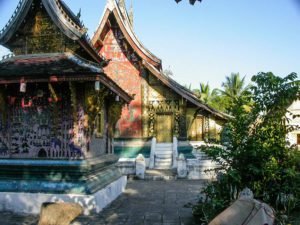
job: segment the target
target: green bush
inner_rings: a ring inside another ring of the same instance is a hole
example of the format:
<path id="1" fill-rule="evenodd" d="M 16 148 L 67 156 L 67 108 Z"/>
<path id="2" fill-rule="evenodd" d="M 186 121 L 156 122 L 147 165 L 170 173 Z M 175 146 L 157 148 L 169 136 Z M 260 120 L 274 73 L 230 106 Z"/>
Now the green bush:
<path id="1" fill-rule="evenodd" d="M 226 148 L 207 148 L 201 149 L 215 161 L 219 162 L 221 166 L 218 170 L 223 173 L 220 175 L 218 180 L 211 183 L 205 188 L 203 192 L 207 198 L 199 200 L 199 204 L 194 206 L 193 211 L 196 218 L 202 223 L 207 223 L 237 198 L 239 192 L 246 187 L 250 188 L 253 192 L 256 198 L 269 204 L 276 210 L 277 214 L 278 224 L 287 224 L 289 220 L 291 213 L 299 207 L 300 191 L 300 153 L 294 146 L 290 146 L 286 139 L 287 134 L 292 128 L 287 128 L 286 122 L 287 109 L 295 99 L 299 98 L 299 81 L 297 80 L 297 75 L 293 73 L 284 78 L 277 77 L 270 73 L 260 73 L 252 78 L 254 84 L 252 88 L 252 95 L 242 96 L 235 100 L 232 105 L 231 111 L 234 117 L 227 123 L 223 137 L 226 142 Z M 251 105 L 251 110 L 245 108 L 244 105 Z"/>

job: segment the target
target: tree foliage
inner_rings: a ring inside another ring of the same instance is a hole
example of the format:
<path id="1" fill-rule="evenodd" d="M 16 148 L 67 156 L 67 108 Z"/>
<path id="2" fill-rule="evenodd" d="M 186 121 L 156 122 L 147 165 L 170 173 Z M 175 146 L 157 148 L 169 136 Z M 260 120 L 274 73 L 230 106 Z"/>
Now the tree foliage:
<path id="1" fill-rule="evenodd" d="M 245 77 L 241 78 L 239 73 L 233 73 L 229 76 L 226 76 L 226 81 L 222 83 L 222 89 L 211 89 L 208 83 L 200 83 L 200 88 L 193 90 L 194 94 L 203 102 L 207 104 L 220 111 L 227 112 L 225 113 L 231 114 L 232 105 L 236 103 L 239 98 L 244 98 L 248 99 L 247 95 L 250 95 L 250 89 L 251 85 L 247 85 L 245 81 Z M 251 106 L 251 102 L 246 102 L 248 103 L 243 106 L 249 111 Z"/>
<path id="2" fill-rule="evenodd" d="M 226 76 L 226 81 L 222 83 L 222 88 L 223 86 L 224 90 L 220 90 L 223 95 L 228 97 L 234 101 L 235 101 L 242 96 L 247 95 L 251 86 L 245 84 L 245 76 L 242 78 L 241 78 L 239 73 L 231 73 L 231 75 L 230 76 Z"/>
<path id="3" fill-rule="evenodd" d="M 252 78 L 254 84 L 251 88 L 251 95 L 238 95 L 234 100 L 231 111 L 234 116 L 229 122 L 226 127 L 226 148 L 209 148 L 204 151 L 221 165 L 220 172 L 222 172 L 218 180 L 210 184 L 204 191 L 207 197 L 205 207 L 209 208 L 214 212 L 209 214 L 205 213 L 204 205 L 201 203 L 193 209 L 196 215 L 204 221 L 205 216 L 210 215 L 210 219 L 230 204 L 237 197 L 237 193 L 246 187 L 252 189 L 256 198 L 268 203 L 278 211 L 278 223 L 284 223 L 282 219 L 287 217 L 280 217 L 279 215 L 288 215 L 299 204 L 300 196 L 300 155 L 298 150 L 294 146 L 290 146 L 286 139 L 288 132 L 294 128 L 286 126 L 287 115 L 288 113 L 287 109 L 299 96 L 300 85 L 295 72 L 283 78 L 279 77 L 271 73 L 260 73 Z M 244 106 L 252 101 L 251 111 L 246 110 Z"/>
<path id="4" fill-rule="evenodd" d="M 211 89 L 208 83 L 207 84 L 203 83 L 200 83 L 199 89 L 194 89 L 193 91 L 194 93 L 203 103 L 210 104 L 212 103 L 212 100 L 215 94 L 214 89 L 212 92 Z"/>
<path id="5" fill-rule="evenodd" d="M 246 85 L 245 79 L 245 75 L 242 79 L 239 73 L 231 73 L 231 75 L 230 76 L 226 76 L 226 81 L 222 83 L 222 85 L 223 89 L 219 89 L 219 91 L 221 95 L 221 100 L 222 100 L 226 103 L 225 106 L 225 111 L 230 114 L 232 114 L 232 108 L 241 98 L 245 99 L 243 107 L 247 110 L 249 111 L 250 109 L 251 102 L 249 99 L 250 91 L 249 91 L 251 86 L 250 84 Z"/>
<path id="6" fill-rule="evenodd" d="M 211 89 L 211 88 L 208 83 L 200 83 L 199 88 L 200 89 L 194 89 L 192 90 L 194 94 L 198 97 L 199 100 L 208 105 L 220 111 L 226 112 L 226 99 L 223 98 L 223 96 L 221 96 L 220 91 L 217 89 Z"/>

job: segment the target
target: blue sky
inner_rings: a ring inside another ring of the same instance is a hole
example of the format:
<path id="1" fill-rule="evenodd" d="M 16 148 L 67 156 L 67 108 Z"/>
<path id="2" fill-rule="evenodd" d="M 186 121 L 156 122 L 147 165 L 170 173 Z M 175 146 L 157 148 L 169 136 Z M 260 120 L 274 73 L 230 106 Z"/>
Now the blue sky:
<path id="1" fill-rule="evenodd" d="M 143 44 L 157 56 L 163 60 L 163 67 L 171 69 L 174 73 L 173 78 L 182 84 L 191 84 L 195 88 L 199 86 L 199 82 L 208 82 L 213 87 L 220 87 L 226 76 L 233 72 L 238 72 L 242 75 L 246 75 L 249 81 L 251 76 L 262 71 L 271 71 L 277 75 L 284 76 L 292 72 L 300 73 L 300 0 L 205 0 L 192 6 L 185 0 L 178 4 L 173 0 L 128 0 L 128 5 L 133 1 L 135 16 L 135 32 Z M 81 7 L 82 18 L 91 37 L 99 22 L 106 0 L 64 0 L 76 14 Z M 0 27 L 2 28 L 9 19 L 17 4 L 18 0 L 0 0 Z M 5 54 L 6 50 L 0 49 L 0 55 Z"/>

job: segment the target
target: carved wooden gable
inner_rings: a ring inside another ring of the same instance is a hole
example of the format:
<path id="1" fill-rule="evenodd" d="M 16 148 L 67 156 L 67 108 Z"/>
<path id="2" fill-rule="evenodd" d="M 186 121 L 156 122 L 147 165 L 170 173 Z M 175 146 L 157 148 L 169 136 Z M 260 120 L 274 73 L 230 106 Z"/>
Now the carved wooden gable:
<path id="1" fill-rule="evenodd" d="M 81 48 L 79 44 L 73 41 L 64 35 L 51 19 L 43 5 L 41 1 L 34 1 L 35 4 L 32 4 L 31 8 L 28 13 L 24 20 L 12 39 L 7 44 L 14 53 L 15 55 L 28 54 L 48 53 L 59 52 L 64 52 L 71 51 L 83 56 L 87 55 L 82 55 Z"/>

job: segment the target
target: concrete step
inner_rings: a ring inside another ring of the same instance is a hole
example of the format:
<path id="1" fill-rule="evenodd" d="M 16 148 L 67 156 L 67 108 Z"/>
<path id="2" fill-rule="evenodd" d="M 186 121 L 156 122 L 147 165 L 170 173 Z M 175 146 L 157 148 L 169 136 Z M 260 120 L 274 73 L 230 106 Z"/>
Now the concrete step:
<path id="1" fill-rule="evenodd" d="M 172 158 L 156 158 L 155 161 L 155 163 L 172 163 Z"/>
<path id="2" fill-rule="evenodd" d="M 156 161 L 155 166 L 155 168 L 158 169 L 171 169 L 172 168 L 172 164 L 168 163 L 157 163 Z"/>
<path id="3" fill-rule="evenodd" d="M 169 166 L 156 166 L 153 168 L 157 169 L 162 170 L 169 170 L 173 167 Z"/>
<path id="4" fill-rule="evenodd" d="M 171 166 L 172 165 L 172 161 L 170 160 L 171 161 L 163 160 L 156 160 L 155 162 L 155 166 Z"/>
<path id="5" fill-rule="evenodd" d="M 155 154 L 167 154 L 172 155 L 173 153 L 173 151 L 171 150 L 155 150 Z"/>
<path id="6" fill-rule="evenodd" d="M 172 148 L 173 146 L 173 144 L 171 143 L 158 143 L 160 144 L 156 144 L 156 148 Z"/>
<path id="7" fill-rule="evenodd" d="M 155 150 L 157 151 L 158 149 L 158 151 L 171 150 L 171 152 L 173 147 L 171 146 L 156 146 Z"/>
<path id="8" fill-rule="evenodd" d="M 156 169 L 161 169 L 166 170 L 171 169 L 172 165 L 173 148 L 173 144 L 171 143 L 158 143 L 157 145 L 156 143 L 155 154 L 155 162 L 154 164 Z"/>
<path id="9" fill-rule="evenodd" d="M 174 150 L 171 148 L 157 148 L 156 147 L 155 152 L 171 152 Z"/>
<path id="10" fill-rule="evenodd" d="M 172 149 L 157 149 L 156 148 L 155 153 L 168 153 L 172 154 L 173 150 L 172 152 Z"/>
<path id="11" fill-rule="evenodd" d="M 171 146 L 174 144 L 169 142 L 167 143 L 156 143 L 157 146 Z"/>
<path id="12" fill-rule="evenodd" d="M 156 164 L 154 168 L 157 169 L 170 169 L 173 167 L 170 165 L 164 164 L 166 165 L 162 164 L 158 164 L 157 166 Z"/>
<path id="13" fill-rule="evenodd" d="M 159 149 L 164 150 L 172 150 L 173 148 L 173 146 L 155 146 L 155 150 L 161 150 Z"/>
<path id="14" fill-rule="evenodd" d="M 163 147 L 167 148 L 168 147 L 169 148 L 173 146 L 172 142 L 171 144 L 167 143 L 168 144 L 160 143 L 156 143 L 156 146 L 159 147 Z"/>
<path id="15" fill-rule="evenodd" d="M 163 170 L 157 169 L 153 169 L 155 170 L 146 170 L 145 176 L 145 180 L 176 180 L 177 178 L 176 172 L 169 169 L 161 169 Z"/>
<path id="16" fill-rule="evenodd" d="M 172 154 L 166 153 L 165 155 L 164 153 L 158 154 L 156 152 L 155 157 L 155 158 L 160 159 L 172 159 Z"/>

